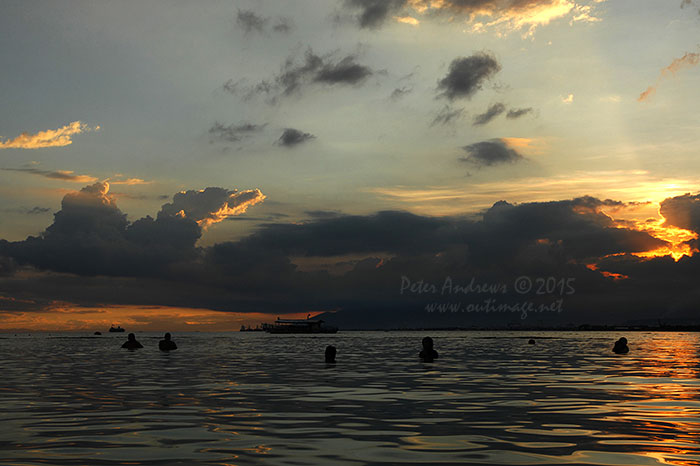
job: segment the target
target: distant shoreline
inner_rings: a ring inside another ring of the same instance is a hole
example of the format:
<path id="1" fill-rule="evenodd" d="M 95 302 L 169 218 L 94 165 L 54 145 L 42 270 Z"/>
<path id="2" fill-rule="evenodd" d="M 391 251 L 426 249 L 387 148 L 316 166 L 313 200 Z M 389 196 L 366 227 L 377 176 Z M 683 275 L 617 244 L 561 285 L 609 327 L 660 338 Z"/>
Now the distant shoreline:
<path id="1" fill-rule="evenodd" d="M 544 327 L 510 328 L 495 327 L 491 328 L 461 327 L 427 327 L 405 328 L 375 328 L 371 329 L 355 328 L 340 329 L 338 333 L 349 332 L 414 332 L 418 331 L 429 332 L 461 331 L 470 332 L 597 332 L 700 332 L 700 325 L 669 325 L 665 326 L 586 326 L 574 327 Z M 107 336 L 125 336 L 121 333 L 115 335 L 105 331 L 103 335 L 93 335 L 94 330 L 0 330 L 0 335 L 22 335 L 35 333 L 39 334 L 80 333 L 88 333 L 96 338 Z M 174 333 L 267 333 L 265 332 L 241 332 L 238 330 L 216 331 L 200 331 L 186 330 Z M 162 333 L 166 330 L 155 331 L 151 330 L 133 330 L 139 333 Z M 323 334 L 307 334 L 311 335 L 325 335 Z"/>

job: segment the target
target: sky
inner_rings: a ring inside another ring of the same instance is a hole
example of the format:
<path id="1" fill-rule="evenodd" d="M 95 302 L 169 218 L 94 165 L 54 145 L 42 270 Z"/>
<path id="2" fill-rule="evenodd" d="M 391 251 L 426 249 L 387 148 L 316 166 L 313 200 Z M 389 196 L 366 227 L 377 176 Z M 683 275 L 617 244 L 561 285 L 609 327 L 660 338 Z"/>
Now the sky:
<path id="1" fill-rule="evenodd" d="M 700 80 L 700 2 L 693 0 L 426 0 L 55 2 L 4 1 L 0 27 L 0 292 L 0 331 L 100 330 L 117 323 L 131 330 L 232 330 L 285 316 L 322 315 L 343 328 L 605 324 L 698 321 L 700 182 L 698 91 Z M 517 290 L 523 276 L 532 288 Z M 522 313 L 529 303 L 541 310 Z"/>

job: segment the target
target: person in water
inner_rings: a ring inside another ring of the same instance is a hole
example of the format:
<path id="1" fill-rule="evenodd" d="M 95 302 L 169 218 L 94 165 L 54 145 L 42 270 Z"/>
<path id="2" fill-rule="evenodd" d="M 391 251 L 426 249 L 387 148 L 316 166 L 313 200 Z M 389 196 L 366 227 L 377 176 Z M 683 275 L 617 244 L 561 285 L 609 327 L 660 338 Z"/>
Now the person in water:
<path id="1" fill-rule="evenodd" d="M 425 337 L 422 341 L 423 350 L 418 354 L 422 362 L 432 362 L 438 358 L 438 354 L 436 350 L 434 350 L 433 345 L 433 341 L 431 337 Z"/>
<path id="2" fill-rule="evenodd" d="M 534 344 L 536 343 L 534 339 L 530 339 L 528 342 L 528 344 Z"/>
<path id="3" fill-rule="evenodd" d="M 335 358 L 336 356 L 336 349 L 333 345 L 328 345 L 325 350 L 325 362 L 329 364 L 335 364 L 336 362 Z"/>
<path id="4" fill-rule="evenodd" d="M 164 339 L 159 341 L 159 349 L 162 351 L 167 351 L 176 350 L 177 346 L 174 341 L 171 340 L 171 334 L 169 333 L 165 333 L 164 338 Z"/>
<path id="5" fill-rule="evenodd" d="M 143 348 L 142 344 L 136 340 L 135 335 L 134 333 L 129 333 L 127 342 L 125 342 L 122 346 L 122 348 L 124 348 L 132 350 L 136 349 Z"/>
<path id="6" fill-rule="evenodd" d="M 621 337 L 620 339 L 616 341 L 612 350 L 614 353 L 619 354 L 626 354 L 629 352 L 629 348 L 627 345 L 627 340 L 625 337 Z"/>

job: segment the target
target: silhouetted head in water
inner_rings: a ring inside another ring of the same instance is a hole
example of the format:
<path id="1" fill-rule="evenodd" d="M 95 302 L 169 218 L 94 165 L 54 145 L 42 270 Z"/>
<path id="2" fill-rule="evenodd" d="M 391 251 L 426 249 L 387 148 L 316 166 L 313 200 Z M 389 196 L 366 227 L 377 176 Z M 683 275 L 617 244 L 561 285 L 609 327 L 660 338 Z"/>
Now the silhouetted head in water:
<path id="1" fill-rule="evenodd" d="M 135 335 L 136 334 L 131 333 L 129 334 L 128 335 L 128 340 L 122 346 L 122 348 L 131 349 L 136 349 L 143 348 L 143 346 L 136 340 Z"/>
<path id="2" fill-rule="evenodd" d="M 335 359 L 336 355 L 336 349 L 333 345 L 328 345 L 325 350 L 325 362 L 330 364 L 334 364 L 336 363 Z"/>
<path id="3" fill-rule="evenodd" d="M 534 344 L 536 343 L 534 339 L 530 339 L 528 342 L 528 344 Z"/>
<path id="4" fill-rule="evenodd" d="M 164 338 L 164 339 L 159 341 L 159 349 L 162 351 L 167 351 L 176 350 L 177 346 L 174 341 L 171 340 L 171 334 L 169 333 L 165 333 Z"/>
<path id="5" fill-rule="evenodd" d="M 620 339 L 616 341 L 612 350 L 614 353 L 619 354 L 625 354 L 629 352 L 629 348 L 627 345 L 627 340 L 625 337 L 621 337 Z"/>
<path id="6" fill-rule="evenodd" d="M 438 353 L 434 350 L 433 345 L 434 347 L 433 341 L 431 337 L 424 337 L 422 341 L 423 350 L 419 354 L 420 359 L 424 362 L 432 362 L 438 358 Z"/>

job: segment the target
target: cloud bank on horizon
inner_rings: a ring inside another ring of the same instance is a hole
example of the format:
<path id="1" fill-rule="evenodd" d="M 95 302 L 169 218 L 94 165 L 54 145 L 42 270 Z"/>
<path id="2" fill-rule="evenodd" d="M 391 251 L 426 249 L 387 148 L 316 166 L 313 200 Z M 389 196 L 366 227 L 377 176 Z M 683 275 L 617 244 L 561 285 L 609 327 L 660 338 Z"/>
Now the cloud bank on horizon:
<path id="1" fill-rule="evenodd" d="M 381 211 L 369 215 L 323 214 L 301 223 L 268 223 L 243 238 L 202 247 L 196 244 L 208 224 L 244 213 L 265 198 L 259 190 L 236 191 L 217 188 L 180 192 L 162 207 L 155 219 L 149 216 L 130 222 L 118 207 L 105 182 L 98 182 L 66 195 L 52 223 L 41 235 L 16 242 L 0 241 L 0 306 L 4 312 L 23 312 L 30 321 L 33 312 L 40 313 L 60 302 L 63 308 L 84 307 L 156 306 L 275 314 L 283 306 L 291 312 L 328 309 L 341 310 L 337 317 L 354 323 L 370 309 L 382 309 L 386 314 L 374 322 L 381 327 L 402 314 L 407 326 L 426 322 L 425 304 L 436 297 L 397 294 L 401 276 L 438 283 L 446 276 L 463 283 L 474 277 L 491 282 L 510 282 L 517 275 L 570 277 L 576 280 L 579 294 L 567 298 L 568 315 L 543 317 L 547 322 L 591 322 L 618 322 L 630 318 L 616 303 L 623 298 L 636 307 L 639 320 L 651 319 L 660 300 L 672 300 L 675 310 L 668 317 L 691 317 L 693 288 L 675 288 L 673 294 L 662 291 L 664 283 L 679 279 L 681 284 L 700 278 L 700 253 L 682 257 L 678 263 L 668 256 L 644 257 L 650 251 L 666 249 L 670 244 L 628 222 L 614 220 L 610 213 L 637 207 L 623 202 L 586 197 L 560 201 L 515 204 L 499 201 L 476 218 L 422 216 L 399 211 Z M 669 198 L 660 205 L 668 225 L 696 232 L 689 245 L 697 252 L 697 233 L 700 229 L 700 194 Z M 483 300 L 484 296 L 461 296 L 462 301 Z M 522 298 L 512 294 L 498 298 L 507 302 Z M 444 322 L 460 322 L 459 315 Z M 604 301 L 607 295 L 619 297 L 612 301 Z M 590 305 L 601 299 L 594 311 Z"/>

